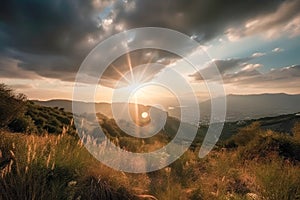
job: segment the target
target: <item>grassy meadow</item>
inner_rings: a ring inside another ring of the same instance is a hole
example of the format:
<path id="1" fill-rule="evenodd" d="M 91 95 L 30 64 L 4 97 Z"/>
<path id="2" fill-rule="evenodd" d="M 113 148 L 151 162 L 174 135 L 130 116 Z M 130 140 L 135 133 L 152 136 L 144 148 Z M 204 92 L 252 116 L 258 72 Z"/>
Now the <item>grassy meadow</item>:
<path id="1" fill-rule="evenodd" d="M 260 130 L 257 124 L 244 129 L 229 141 L 224 142 L 223 147 L 217 148 L 204 159 L 199 159 L 196 151 L 190 150 L 170 166 L 164 169 L 146 174 L 131 174 L 115 171 L 101 164 L 91 156 L 76 137 L 63 133 L 59 135 L 36 135 L 16 134 L 3 131 L 0 134 L 1 138 L 0 145 L 1 152 L 0 199 L 254 199 L 287 200 L 300 198 L 300 172 L 299 157 L 300 147 L 299 132 L 295 132 L 295 136 L 288 136 L 273 132 Z M 243 142 L 239 137 L 246 133 L 251 134 L 251 138 Z M 296 124 L 295 131 L 299 131 L 300 124 Z M 2 162 L 7 158 L 7 164 Z"/>

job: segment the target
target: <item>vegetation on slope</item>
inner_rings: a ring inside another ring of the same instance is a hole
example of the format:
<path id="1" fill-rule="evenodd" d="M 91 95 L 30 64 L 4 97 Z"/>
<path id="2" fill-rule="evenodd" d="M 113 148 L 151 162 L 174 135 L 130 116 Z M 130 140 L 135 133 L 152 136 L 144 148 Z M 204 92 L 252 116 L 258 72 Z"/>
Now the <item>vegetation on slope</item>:
<path id="1" fill-rule="evenodd" d="M 17 134 L 4 130 L 0 131 L 0 199 L 160 199 L 164 200 L 175 199 L 192 199 L 196 200 L 207 199 L 250 199 L 289 200 L 300 199 L 300 123 L 295 123 L 291 133 L 287 134 L 269 130 L 263 125 L 256 122 L 239 129 L 236 134 L 225 141 L 221 141 L 218 145 L 208 156 L 203 159 L 198 158 L 200 140 L 179 159 L 169 166 L 161 170 L 145 174 L 132 174 L 116 171 L 105 166 L 99 162 L 89 154 L 78 138 L 73 136 L 72 117 L 71 113 L 65 112 L 61 109 L 38 106 L 27 101 L 22 96 L 13 107 L 22 105 L 20 110 L 15 110 L 13 116 L 9 111 L 1 112 L 1 126 L 11 131 L 18 126 L 12 125 L 17 118 L 30 120 L 21 133 Z M 98 116 L 105 131 L 120 147 L 138 152 L 150 151 L 163 145 L 168 141 L 163 132 L 154 139 L 143 143 L 139 140 L 134 140 L 123 133 L 117 126 L 113 120 L 104 117 Z M 5 101 L 1 98 L 0 108 L 4 110 L 10 106 L 10 101 Z M 49 125 L 55 126 L 55 131 L 49 133 Z M 175 130 L 177 128 L 167 126 L 165 131 Z M 19 98 L 10 92 L 10 98 Z M 30 124 L 34 127 L 34 131 L 29 131 Z M 12 116 L 7 120 L 3 115 Z M 269 122 L 274 119 L 265 119 Z M 1 86 L 2 90 L 8 88 Z"/>
<path id="2" fill-rule="evenodd" d="M 249 199 L 253 197 L 262 199 L 279 200 L 288 200 L 300 198 L 300 163 L 293 153 L 300 145 L 298 138 L 300 124 L 295 125 L 293 137 L 274 132 L 260 129 L 256 123 L 240 131 L 237 136 L 233 138 L 236 146 L 219 147 L 215 149 L 204 159 L 198 159 L 197 154 L 199 149 L 187 151 L 180 159 L 164 169 L 146 174 L 131 174 L 119 172 L 106 167 L 93 158 L 76 138 L 68 134 L 56 135 L 45 135 L 41 136 L 35 135 L 14 134 L 1 131 L 0 147 L 1 151 L 0 162 L 1 167 L 0 174 L 0 199 L 75 199 L 80 197 L 85 199 L 143 199 L 150 196 L 160 199 Z M 245 131 L 252 136 L 248 142 L 237 140 L 239 134 L 244 135 Z M 292 149 L 282 154 L 281 144 L 295 145 Z"/>
<path id="3" fill-rule="evenodd" d="M 0 199 L 9 199 L 13 200 L 18 199 L 83 199 L 135 199 L 121 184 L 124 182 L 122 173 L 113 171 L 102 165 L 89 154 L 79 141 L 72 136 L 66 134 L 62 134 L 58 136 L 54 135 L 35 136 L 33 135 L 13 134 L 5 132 L 0 132 L 1 139 L 0 144 Z"/>
<path id="4" fill-rule="evenodd" d="M 3 84 L 0 84 L 0 128 L 4 128 L 8 129 L 13 132 L 45 134 L 43 133 L 57 134 L 61 134 L 64 130 L 71 134 L 75 134 L 75 129 L 73 123 L 73 117 L 71 112 L 65 112 L 63 108 L 57 108 L 45 107 L 37 105 L 32 102 L 27 100 L 25 95 L 19 94 L 15 94 L 13 90 Z"/>

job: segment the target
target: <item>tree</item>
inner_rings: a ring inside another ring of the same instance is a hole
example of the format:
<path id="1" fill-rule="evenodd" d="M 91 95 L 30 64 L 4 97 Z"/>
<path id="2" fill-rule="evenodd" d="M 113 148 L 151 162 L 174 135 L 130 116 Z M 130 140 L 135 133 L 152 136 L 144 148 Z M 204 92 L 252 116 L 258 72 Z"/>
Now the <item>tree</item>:
<path id="1" fill-rule="evenodd" d="M 22 94 L 17 94 L 10 88 L 6 85 L 4 84 L 0 84 L 0 128 L 6 127 L 6 126 L 19 117 L 24 114 L 24 113 L 26 109 L 26 96 Z"/>

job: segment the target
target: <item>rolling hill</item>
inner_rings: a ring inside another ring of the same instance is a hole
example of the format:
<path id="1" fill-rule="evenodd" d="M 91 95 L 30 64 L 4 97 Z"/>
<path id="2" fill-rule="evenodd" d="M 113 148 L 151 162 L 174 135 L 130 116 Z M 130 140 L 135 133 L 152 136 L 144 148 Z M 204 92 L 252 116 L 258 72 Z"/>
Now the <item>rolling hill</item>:
<path id="1" fill-rule="evenodd" d="M 250 119 L 289 114 L 293 113 L 300 112 L 300 95 L 292 95 L 280 93 L 278 94 L 269 94 L 247 95 L 227 95 L 227 112 L 226 121 L 234 121 Z M 111 106 L 109 103 L 95 103 L 97 104 L 82 102 L 77 102 L 80 109 L 84 113 L 91 113 L 94 106 L 95 106 L 96 112 L 100 112 L 110 118 L 112 117 Z M 33 101 L 40 105 L 52 107 L 59 107 L 63 108 L 67 111 L 72 112 L 72 101 L 68 100 L 51 100 L 47 101 Z M 210 100 L 200 103 L 201 117 L 201 121 L 205 122 L 209 122 L 210 112 Z M 168 111 L 169 115 L 180 119 L 180 108 L 176 108 Z"/>

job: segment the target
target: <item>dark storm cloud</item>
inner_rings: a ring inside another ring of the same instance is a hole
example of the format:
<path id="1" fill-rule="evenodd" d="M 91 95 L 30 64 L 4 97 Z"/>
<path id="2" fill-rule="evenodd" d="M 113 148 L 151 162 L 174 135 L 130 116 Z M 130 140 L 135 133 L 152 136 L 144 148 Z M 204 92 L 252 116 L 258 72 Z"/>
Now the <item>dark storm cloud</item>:
<path id="1" fill-rule="evenodd" d="M 24 1 L 10 0 L 5 0 L 1 2 L 0 11 L 1 29 L 5 39 L 4 46 L 11 48 L 15 48 L 21 51 L 40 54 L 68 54 L 69 50 L 74 50 L 75 45 L 80 41 L 88 34 L 92 34 L 98 31 L 93 20 L 93 16 L 94 10 L 91 1 L 69 0 L 54 0 L 48 1 L 28 0 Z"/>
<path id="2" fill-rule="evenodd" d="M 0 52 L 2 56 L 16 60 L 18 68 L 27 71 L 31 71 L 41 76 L 65 80 L 69 80 L 71 75 L 73 77 L 85 55 L 91 48 L 79 44 L 89 36 L 94 37 L 99 30 L 96 25 L 95 16 L 95 10 L 91 1 L 73 0 L 57 0 L 47 1 L 29 0 L 25 1 L 9 0 L 5 0 L 1 2 L 0 11 Z M 15 68 L 15 78 L 24 78 L 17 73 L 19 69 Z M 0 67 L 5 68 L 10 67 L 2 64 Z"/>
<path id="3" fill-rule="evenodd" d="M 35 78 L 39 78 L 37 74 L 34 72 L 26 70 L 27 71 L 22 70 L 18 65 L 19 65 L 19 61 L 9 58 L 0 56 L 0 78 L 14 78 L 18 77 L 19 78 L 30 79 Z M 3 67 L 4 66 L 6 67 Z"/>
<path id="4" fill-rule="evenodd" d="M 169 52 L 160 50 L 152 49 L 141 49 L 143 50 L 138 50 L 130 52 L 129 54 L 123 55 L 113 62 L 105 71 L 102 76 L 101 84 L 105 86 L 115 88 L 117 81 L 121 79 L 127 73 L 129 73 L 130 69 L 129 65 L 138 67 L 139 66 L 143 67 L 143 70 L 139 69 L 136 72 L 134 68 L 133 70 L 134 76 L 138 77 L 140 83 L 149 81 L 154 78 L 156 74 L 160 72 L 164 67 L 163 67 L 180 58 L 180 57 L 176 55 Z M 161 65 L 155 65 L 150 63 L 158 63 Z M 128 79 L 132 79 L 129 76 Z"/>
<path id="5" fill-rule="evenodd" d="M 248 1 L 232 0 L 229 1 L 215 0 L 147 0 L 142 1 L 135 1 L 135 12 L 127 12 L 120 8 L 120 13 L 118 16 L 118 21 L 123 22 L 130 28 L 149 26 L 159 26 L 174 29 L 190 35 L 195 34 L 198 40 L 208 40 L 218 35 L 223 33 L 226 28 L 230 25 L 236 25 L 240 24 L 244 21 L 255 16 L 275 11 L 282 1 L 283 0 L 263 0 L 265 1 L 257 0 Z"/>
<path id="6" fill-rule="evenodd" d="M 273 38 L 280 37 L 283 33 L 291 37 L 295 37 L 300 35 L 300 12 L 299 14 L 300 6 L 300 0 L 291 0 L 283 3 L 273 12 L 268 14 L 262 15 L 255 17 L 248 21 L 243 25 L 238 27 L 234 27 L 230 28 L 227 32 L 228 38 L 234 40 L 243 37 L 251 35 L 263 33 L 263 36 L 267 38 Z"/>
<path id="7" fill-rule="evenodd" d="M 232 0 L 228 1 L 216 0 L 172 0 L 168 1 L 156 0 L 99 1 L 93 0 L 51 0 L 47 1 L 35 0 L 3 0 L 0 6 L 0 53 L 2 57 L 14 60 L 17 66 L 8 70 L 5 64 L 1 63 L 1 76 L 9 75 L 18 78 L 24 77 L 17 70 L 27 72 L 27 76 L 36 75 L 64 80 L 73 81 L 80 64 L 89 51 L 100 41 L 112 34 L 123 29 L 119 27 L 130 28 L 149 26 L 157 26 L 171 28 L 192 35 L 198 40 L 204 42 L 223 33 L 229 26 L 241 24 L 251 18 L 265 14 L 272 13 L 283 2 L 279 0 L 256 0 L 248 1 Z M 120 77 L 113 71 L 108 71 L 105 79 L 112 77 L 112 81 Z M 162 54 L 156 61 L 161 59 L 164 55 Z M 102 20 L 101 27 L 99 20 Z"/>

